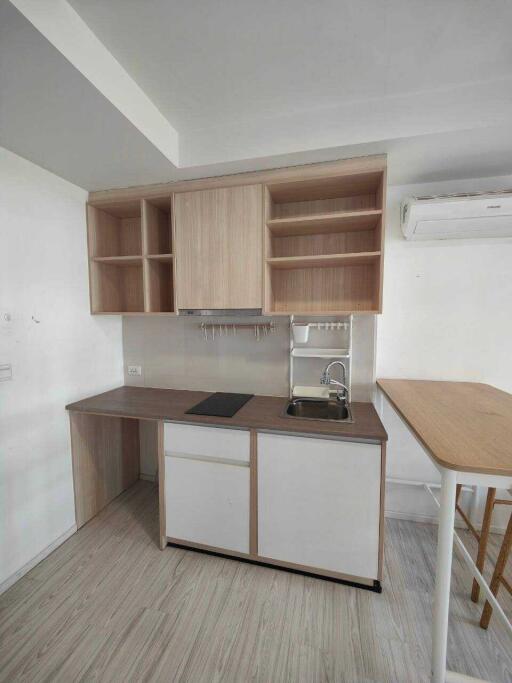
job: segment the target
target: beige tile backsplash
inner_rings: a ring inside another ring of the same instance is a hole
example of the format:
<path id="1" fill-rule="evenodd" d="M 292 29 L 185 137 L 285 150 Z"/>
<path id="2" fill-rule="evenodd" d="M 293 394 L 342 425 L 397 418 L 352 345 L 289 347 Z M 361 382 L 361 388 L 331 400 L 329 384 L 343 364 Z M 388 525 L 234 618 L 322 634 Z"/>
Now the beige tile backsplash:
<path id="1" fill-rule="evenodd" d="M 274 318 L 276 332 L 257 341 L 252 330 L 239 330 L 236 336 L 216 336 L 215 340 L 206 341 L 200 327 L 201 321 L 218 323 L 220 319 L 202 318 L 132 316 L 123 318 L 123 333 L 125 380 L 126 385 L 167 388 L 243 392 L 271 395 L 288 395 L 289 377 L 289 318 Z M 354 316 L 353 339 L 352 400 L 370 400 L 374 381 L 375 315 Z M 324 361 L 300 360 L 301 383 L 317 385 Z M 142 365 L 142 377 L 127 377 L 127 365 Z M 249 322 L 249 319 L 224 318 L 222 322 Z"/>

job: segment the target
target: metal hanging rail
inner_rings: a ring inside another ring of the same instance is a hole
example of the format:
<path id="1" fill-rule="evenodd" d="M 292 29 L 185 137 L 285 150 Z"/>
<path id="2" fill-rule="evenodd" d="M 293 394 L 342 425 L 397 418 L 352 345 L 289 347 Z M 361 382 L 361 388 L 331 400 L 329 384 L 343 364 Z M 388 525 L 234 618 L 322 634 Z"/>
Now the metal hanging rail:
<path id="1" fill-rule="evenodd" d="M 277 328 L 274 322 L 270 321 L 271 322 L 259 323 L 202 323 L 198 326 L 203 333 L 205 341 L 214 340 L 216 335 L 222 337 L 236 336 L 238 330 L 250 330 L 254 333 L 255 337 L 258 341 L 262 338 L 275 333 Z"/>

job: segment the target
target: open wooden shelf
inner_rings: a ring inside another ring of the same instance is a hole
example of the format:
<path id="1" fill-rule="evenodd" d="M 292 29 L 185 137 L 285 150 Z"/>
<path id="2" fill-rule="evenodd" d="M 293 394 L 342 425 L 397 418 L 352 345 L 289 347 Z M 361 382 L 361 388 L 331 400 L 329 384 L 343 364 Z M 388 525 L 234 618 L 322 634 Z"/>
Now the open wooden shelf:
<path id="1" fill-rule="evenodd" d="M 156 199 L 120 202 L 101 208 L 88 205 L 88 231 L 91 291 L 91 312 L 99 314 L 115 313 L 120 314 L 174 314 L 174 283 L 172 223 L 172 200 L 169 196 Z"/>
<path id="2" fill-rule="evenodd" d="M 156 201 L 142 200 L 142 220 L 144 252 L 145 255 L 168 255 L 173 253 L 172 225 L 171 199 L 170 197 L 162 201 Z"/>
<path id="3" fill-rule="evenodd" d="M 361 253 L 333 254 L 325 255 L 303 256 L 281 257 L 268 258 L 267 263 L 271 268 L 282 269 L 321 268 L 340 266 L 359 265 L 376 263 L 380 258 L 380 252 L 363 252 Z"/>
<path id="4" fill-rule="evenodd" d="M 104 262 L 92 259 L 90 264 L 91 284 L 91 308 L 93 313 L 99 313 L 140 312 L 144 311 L 143 276 L 142 258 L 137 264 L 122 262 Z"/>
<path id="5" fill-rule="evenodd" d="M 277 237 L 324 234 L 357 231 L 361 230 L 366 231 L 375 229 L 379 222 L 382 214 L 381 209 L 372 209 L 368 210 L 331 212 L 311 215 L 270 219 L 267 224 L 272 236 Z"/>
<path id="6" fill-rule="evenodd" d="M 174 295 L 173 272 L 172 260 L 168 261 L 159 259 L 148 258 L 145 263 L 145 284 L 146 294 L 145 307 L 146 311 L 151 313 L 160 312 L 174 312 Z"/>
<path id="7" fill-rule="evenodd" d="M 148 254 L 146 258 L 164 263 L 171 263 L 173 259 L 173 254 L 168 253 L 170 254 Z"/>
<path id="8" fill-rule="evenodd" d="M 291 181 L 267 183 L 265 198 L 265 312 L 269 314 L 310 314 L 333 315 L 357 312 L 381 312 L 383 228 L 385 189 L 385 167 L 352 173 L 347 165 L 347 172 L 325 177 L 318 176 Z"/>
<path id="9" fill-rule="evenodd" d="M 309 202 L 326 202 L 330 200 L 347 199 L 351 200 L 355 197 L 377 195 L 382 178 L 382 170 L 341 173 L 330 176 L 307 178 L 298 180 L 270 183 L 266 184 L 275 206 Z M 307 175 L 307 167 L 303 172 Z M 287 208 L 286 213 L 290 215 Z"/>
<path id="10" fill-rule="evenodd" d="M 378 269 L 375 264 L 328 267 L 314 267 L 285 269 L 269 267 L 267 291 L 271 298 L 267 309 L 273 313 L 334 315 L 355 312 L 378 312 L 379 302 L 377 297 Z"/>
<path id="11" fill-rule="evenodd" d="M 111 256 L 107 257 L 94 257 L 91 259 L 95 262 L 121 266 L 124 265 L 137 265 L 142 264 L 142 256 Z"/>
<path id="12" fill-rule="evenodd" d="M 140 203 L 131 201 L 121 205 L 117 203 L 107 210 L 102 210 L 92 206 L 88 205 L 88 231 L 89 257 L 95 257 L 142 256 L 141 218 Z"/>

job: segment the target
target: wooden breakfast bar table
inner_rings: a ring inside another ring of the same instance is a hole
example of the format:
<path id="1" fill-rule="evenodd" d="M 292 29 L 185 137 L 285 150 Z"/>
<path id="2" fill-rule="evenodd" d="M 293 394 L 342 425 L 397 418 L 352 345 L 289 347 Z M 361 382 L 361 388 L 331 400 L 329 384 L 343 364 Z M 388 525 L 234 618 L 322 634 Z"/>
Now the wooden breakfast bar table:
<path id="1" fill-rule="evenodd" d="M 433 617 L 432 648 L 432 683 L 473 681 L 481 680 L 447 670 L 446 663 L 450 590 L 453 543 L 455 539 L 480 586 L 511 634 L 512 626 L 454 530 L 454 524 L 457 484 L 473 486 L 508 488 L 512 485 L 512 395 L 485 384 L 474 383 L 391 379 L 378 379 L 377 385 L 424 449 L 441 474 L 441 495 L 438 504 L 440 508 Z"/>

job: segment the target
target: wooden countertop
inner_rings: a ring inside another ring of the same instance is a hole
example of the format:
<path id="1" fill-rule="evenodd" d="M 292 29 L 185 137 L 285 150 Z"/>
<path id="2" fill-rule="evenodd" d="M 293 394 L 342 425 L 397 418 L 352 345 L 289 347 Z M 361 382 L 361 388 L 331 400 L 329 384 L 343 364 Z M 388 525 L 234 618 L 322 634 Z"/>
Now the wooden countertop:
<path id="1" fill-rule="evenodd" d="M 186 410 L 209 396 L 211 392 L 206 392 L 124 386 L 65 406 L 68 410 L 99 414 L 157 420 L 174 420 L 192 423 L 229 426 L 264 430 L 266 429 L 350 439 L 358 439 L 382 442 L 387 440 L 387 434 L 372 403 L 352 403 L 351 407 L 354 423 L 336 423 L 288 418 L 283 415 L 288 398 L 256 395 L 231 418 L 193 415 L 184 414 Z"/>
<path id="2" fill-rule="evenodd" d="M 461 471 L 488 474 L 512 476 L 512 395 L 485 384 L 460 382 L 386 379 L 380 379 L 376 382 L 395 408 L 438 464 L 446 468 Z"/>

